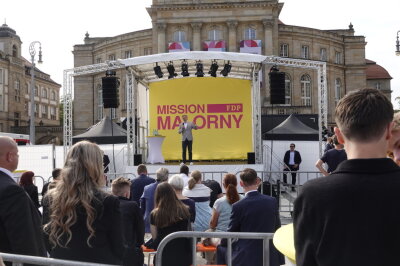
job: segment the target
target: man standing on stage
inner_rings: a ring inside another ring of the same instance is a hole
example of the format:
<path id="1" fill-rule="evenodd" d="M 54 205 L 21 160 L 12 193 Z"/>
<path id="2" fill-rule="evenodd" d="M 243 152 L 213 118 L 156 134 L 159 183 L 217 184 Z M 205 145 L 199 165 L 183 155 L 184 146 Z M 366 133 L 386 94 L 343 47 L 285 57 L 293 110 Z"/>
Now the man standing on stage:
<path id="1" fill-rule="evenodd" d="M 299 152 L 295 150 L 295 144 L 291 142 L 290 146 L 290 150 L 286 151 L 284 158 L 284 162 L 288 168 L 285 168 L 284 171 L 291 171 L 292 181 L 292 191 L 295 191 L 296 177 L 296 171 L 300 170 L 299 169 L 299 166 L 302 160 Z M 283 175 L 283 181 L 286 185 L 287 183 L 287 175 L 285 172 Z"/>
<path id="2" fill-rule="evenodd" d="M 188 121 L 188 116 L 186 115 L 182 115 L 183 122 L 180 124 L 178 133 L 183 135 L 182 136 L 182 164 L 186 164 L 186 148 L 188 151 L 189 155 L 189 159 L 190 165 L 193 165 L 192 158 L 192 144 L 193 142 L 192 129 L 198 130 L 198 126 L 192 122 Z"/>

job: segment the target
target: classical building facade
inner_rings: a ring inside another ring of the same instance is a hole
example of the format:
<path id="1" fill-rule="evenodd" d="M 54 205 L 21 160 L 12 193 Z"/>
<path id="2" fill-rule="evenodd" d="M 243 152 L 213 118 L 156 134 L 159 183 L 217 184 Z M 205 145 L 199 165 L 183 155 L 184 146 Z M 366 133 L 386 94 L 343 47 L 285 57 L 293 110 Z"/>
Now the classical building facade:
<path id="1" fill-rule="evenodd" d="M 327 62 L 328 122 L 330 126 L 334 124 L 332 114 L 339 99 L 349 91 L 369 86 L 376 87 L 376 82 L 370 82 L 367 62 L 365 56 L 366 37 L 356 35 L 352 24 L 345 29 L 323 30 L 292 25 L 287 25 L 280 21 L 279 16 L 284 4 L 275 0 L 167 0 L 153 0 L 152 5 L 147 10 L 152 22 L 152 28 L 112 37 L 92 38 L 87 33 L 83 44 L 76 44 L 73 51 L 75 67 L 94 64 L 112 60 L 166 52 L 207 50 L 237 52 L 247 52 L 308 60 Z M 300 68 L 280 67 L 286 74 L 286 104 L 272 107 L 270 103 L 268 77 L 269 67 L 263 69 L 263 80 L 261 88 L 261 99 L 263 114 L 288 115 L 292 113 L 301 114 L 318 114 L 318 84 L 316 71 Z M 101 75 L 95 76 L 76 77 L 74 81 L 74 125 L 75 133 L 80 132 L 97 122 L 104 115 L 101 100 Z M 386 75 L 380 82 L 380 87 L 390 99 L 390 76 Z M 117 117 L 125 117 L 125 107 L 123 103 L 116 113 Z M 120 102 L 125 103 L 124 86 L 120 86 Z M 124 73 L 117 73 L 123 83 L 124 85 Z"/>
<path id="2" fill-rule="evenodd" d="M 24 133 L 28 134 L 28 130 L 30 117 L 30 98 L 31 70 L 32 66 L 30 62 L 21 56 L 21 46 L 22 42 L 16 31 L 4 24 L 0 28 L 0 132 Z M 59 98 L 61 85 L 52 80 L 49 74 L 43 72 L 35 67 L 35 123 L 39 126 L 57 126 L 60 124 L 59 119 Z"/>

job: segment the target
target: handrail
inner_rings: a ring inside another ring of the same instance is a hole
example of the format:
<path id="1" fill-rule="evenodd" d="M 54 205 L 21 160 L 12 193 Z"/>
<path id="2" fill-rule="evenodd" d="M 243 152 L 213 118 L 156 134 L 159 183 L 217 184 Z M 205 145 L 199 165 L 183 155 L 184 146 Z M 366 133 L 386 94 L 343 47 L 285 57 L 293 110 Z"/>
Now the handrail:
<path id="1" fill-rule="evenodd" d="M 270 254 L 269 247 L 270 245 L 269 240 L 272 240 L 274 233 L 260 233 L 238 232 L 206 232 L 184 231 L 179 232 L 175 232 L 168 235 L 161 241 L 158 247 L 156 257 L 156 266 L 161 266 L 162 260 L 162 254 L 164 249 L 168 242 L 174 239 L 179 238 L 192 238 L 192 265 L 196 265 L 196 243 L 197 238 L 203 237 L 210 238 L 227 238 L 227 265 L 232 266 L 232 239 L 263 239 L 263 266 L 269 266 L 269 260 Z"/>
<path id="2" fill-rule="evenodd" d="M 65 260 L 49 258 L 44 257 L 32 256 L 15 254 L 5 253 L 0 253 L 0 257 L 5 261 L 7 261 L 15 263 L 24 263 L 40 265 L 49 265 L 78 266 L 112 266 L 109 264 L 92 263 L 86 262 Z"/>

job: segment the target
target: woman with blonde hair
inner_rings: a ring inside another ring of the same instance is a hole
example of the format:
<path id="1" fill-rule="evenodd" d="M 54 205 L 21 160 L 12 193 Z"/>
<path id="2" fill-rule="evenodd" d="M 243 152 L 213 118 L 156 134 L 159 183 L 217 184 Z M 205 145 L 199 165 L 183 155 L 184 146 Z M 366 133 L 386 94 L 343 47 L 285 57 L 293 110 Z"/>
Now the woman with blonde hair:
<path id="1" fill-rule="evenodd" d="M 209 205 L 211 192 L 211 189 L 206 186 L 202 183 L 202 175 L 200 171 L 196 170 L 191 173 L 191 176 L 188 182 L 188 186 L 185 187 L 182 193 L 184 197 L 185 196 L 195 201 L 196 217 L 195 216 L 194 229 L 196 231 L 206 231 L 209 227 L 209 223 L 211 216 L 211 209 Z"/>
<path id="2" fill-rule="evenodd" d="M 86 141 L 82 141 L 75 144 L 68 152 L 60 180 L 54 189 L 49 190 L 44 199 L 44 207 L 43 222 L 47 248 L 52 258 L 109 264 L 121 264 L 124 249 L 123 245 L 122 222 L 118 199 L 102 191 L 101 188 L 104 184 L 103 161 L 102 152 L 96 144 Z"/>

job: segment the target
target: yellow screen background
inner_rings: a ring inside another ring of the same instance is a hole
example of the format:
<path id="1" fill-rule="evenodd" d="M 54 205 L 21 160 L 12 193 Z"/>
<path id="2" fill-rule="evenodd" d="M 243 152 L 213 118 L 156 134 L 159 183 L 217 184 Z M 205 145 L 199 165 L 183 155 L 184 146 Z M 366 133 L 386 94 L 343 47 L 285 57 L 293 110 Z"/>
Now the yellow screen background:
<path id="1" fill-rule="evenodd" d="M 173 122 L 178 115 L 180 119 L 183 114 L 179 113 L 173 114 L 158 114 L 158 106 L 183 105 L 231 104 L 242 104 L 242 112 L 207 113 L 207 106 L 204 113 L 187 113 L 190 122 L 197 116 L 202 116 L 205 120 L 198 118 L 198 124 L 205 125 L 203 129 L 192 130 L 193 138 L 193 160 L 212 160 L 243 159 L 247 159 L 247 153 L 253 151 L 252 138 L 252 117 L 251 94 L 251 82 L 247 80 L 234 79 L 232 78 L 194 77 L 169 80 L 151 83 L 149 89 L 149 119 L 150 129 L 149 134 L 153 134 L 153 130 L 157 128 L 159 135 L 166 136 L 162 148 L 162 152 L 165 160 L 181 160 L 182 156 L 182 137 L 178 132 L 178 127 L 172 129 Z M 215 124 L 211 124 L 211 128 L 207 128 L 207 123 L 204 123 L 209 115 L 216 116 L 220 119 L 221 114 L 226 119 L 230 118 L 237 123 L 232 122 L 231 128 L 228 128 L 224 123 L 223 128 L 215 128 Z M 158 119 L 166 120 L 170 115 L 170 128 L 166 127 L 158 130 Z M 237 121 L 239 115 L 243 115 L 239 123 Z M 236 120 L 232 119 L 235 115 Z M 235 127 L 239 124 L 239 128 Z"/>

